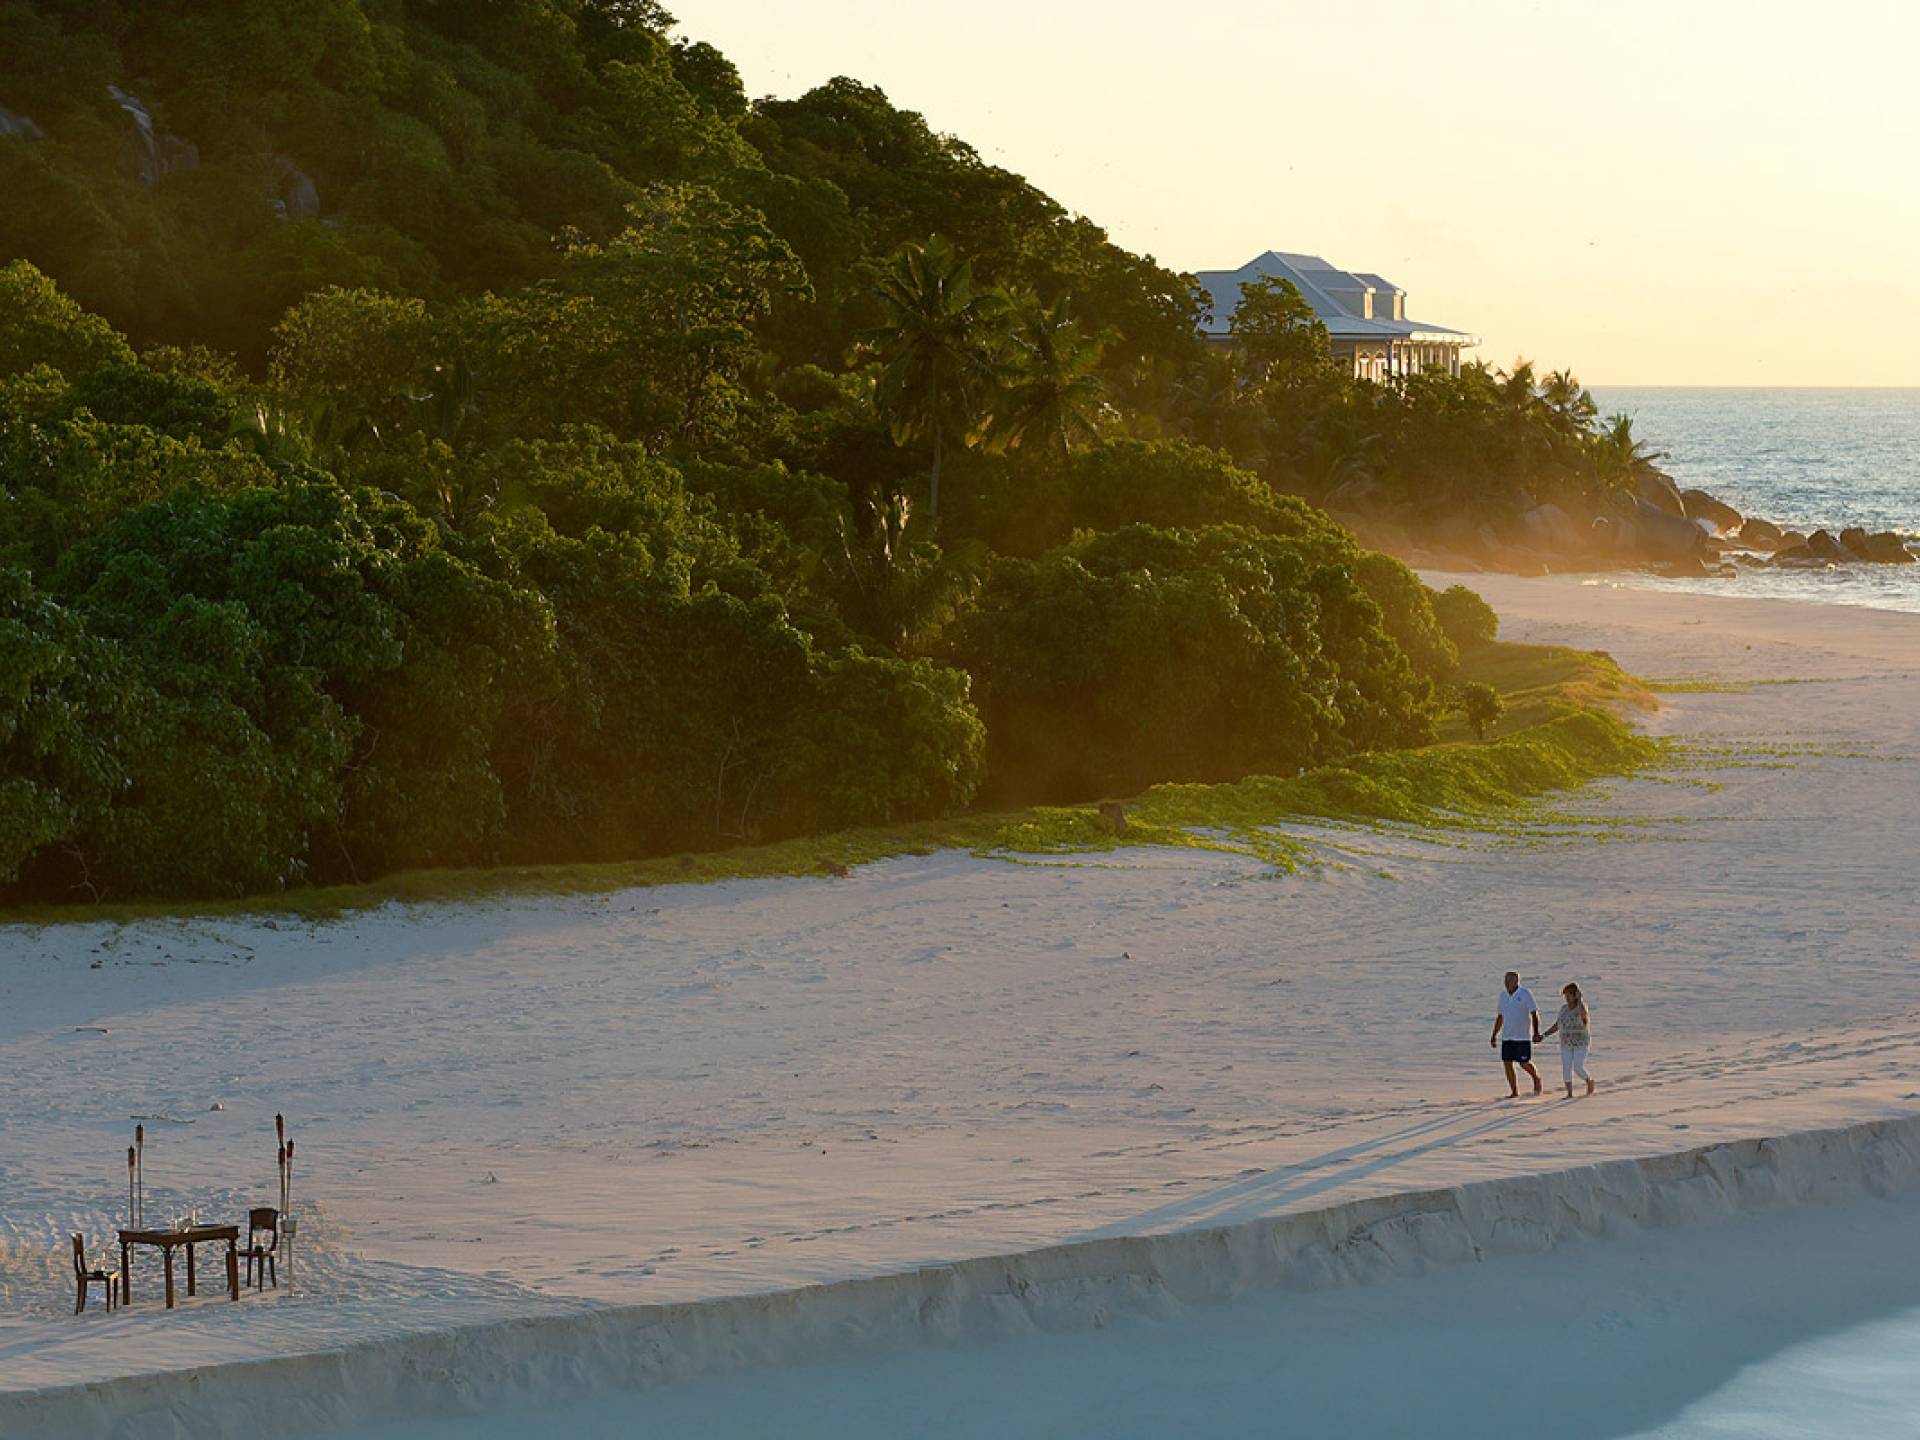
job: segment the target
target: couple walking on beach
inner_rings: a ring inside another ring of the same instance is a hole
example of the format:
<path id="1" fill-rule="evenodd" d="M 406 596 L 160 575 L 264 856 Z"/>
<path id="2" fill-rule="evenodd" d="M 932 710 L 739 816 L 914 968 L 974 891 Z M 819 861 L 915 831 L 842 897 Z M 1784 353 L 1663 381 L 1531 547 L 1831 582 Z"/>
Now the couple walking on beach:
<path id="1" fill-rule="evenodd" d="M 1563 1081 L 1567 1098 L 1573 1097 L 1573 1080 L 1576 1073 L 1585 1082 L 1586 1094 L 1593 1094 L 1596 1082 L 1587 1074 L 1586 1063 L 1590 1041 L 1591 1016 L 1577 983 L 1570 982 L 1562 988 L 1564 1002 L 1552 1026 L 1542 1033 L 1535 999 L 1516 971 L 1508 971 L 1504 977 L 1504 991 L 1499 997 L 1490 1044 L 1499 1048 L 1512 1099 L 1519 1096 L 1515 1065 L 1532 1078 L 1534 1095 L 1542 1093 L 1542 1079 L 1532 1063 L 1532 1045 L 1558 1033 L 1561 1040 Z"/>

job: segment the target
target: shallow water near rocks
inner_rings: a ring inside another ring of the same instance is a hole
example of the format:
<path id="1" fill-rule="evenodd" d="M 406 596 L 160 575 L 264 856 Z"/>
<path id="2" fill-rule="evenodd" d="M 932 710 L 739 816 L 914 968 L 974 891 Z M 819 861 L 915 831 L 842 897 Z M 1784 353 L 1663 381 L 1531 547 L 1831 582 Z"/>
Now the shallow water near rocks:
<path id="1" fill-rule="evenodd" d="M 1669 456 L 1661 463 L 1682 488 L 1703 488 L 1741 511 L 1799 529 L 1848 527 L 1911 533 L 1920 529 L 1920 389 L 1763 389 L 1598 387 L 1592 391 L 1603 415 L 1629 414 L 1637 436 Z M 1744 570 L 1732 579 L 1671 580 L 1635 573 L 1622 575 L 1621 582 L 1639 587 L 1789 599 L 1920 612 L 1920 566 L 1853 565 L 1819 570 Z"/>

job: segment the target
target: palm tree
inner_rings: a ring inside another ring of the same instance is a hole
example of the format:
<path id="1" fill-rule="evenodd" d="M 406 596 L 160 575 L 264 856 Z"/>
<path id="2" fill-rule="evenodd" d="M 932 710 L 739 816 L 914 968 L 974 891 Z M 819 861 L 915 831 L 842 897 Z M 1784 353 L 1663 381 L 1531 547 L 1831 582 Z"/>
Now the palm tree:
<path id="1" fill-rule="evenodd" d="M 841 611 L 855 627 L 903 656 L 924 652 L 927 640 L 980 581 L 986 554 L 979 542 L 966 542 L 950 555 L 929 541 L 910 541 L 906 534 L 913 507 L 908 497 L 892 490 L 857 507 L 854 525 L 842 514 L 839 524 L 840 552 L 837 565 Z"/>
<path id="2" fill-rule="evenodd" d="M 1569 371 L 1561 370 L 1550 373 L 1539 387 L 1539 400 L 1553 422 L 1563 433 L 1576 434 L 1587 432 L 1599 411 L 1591 395 Z"/>
<path id="3" fill-rule="evenodd" d="M 310 398 L 303 402 L 272 399 L 257 402 L 251 414 L 233 422 L 231 437 L 239 440 L 273 468 L 291 473 L 306 466 L 338 472 L 355 454 L 384 443 L 377 424 L 332 398 Z"/>
<path id="4" fill-rule="evenodd" d="M 896 445 L 923 439 L 931 443 L 929 514 L 937 517 L 944 440 L 950 433 L 966 436 L 994 379 L 995 324 L 1005 306 L 999 293 L 974 287 L 970 262 L 958 258 L 949 243 L 936 237 L 925 245 L 906 244 L 876 270 L 874 291 L 889 313 L 886 322 L 867 333 L 883 364 L 875 401 L 889 422 Z"/>
<path id="5" fill-rule="evenodd" d="M 1382 441 L 1378 416 L 1352 402 L 1324 408 L 1307 422 L 1300 434 L 1298 462 L 1320 496 L 1329 496 L 1346 484 L 1371 480 L 1381 458 Z"/>
<path id="6" fill-rule="evenodd" d="M 1502 399 L 1513 418 L 1522 419 L 1536 408 L 1537 392 L 1534 365 L 1523 359 L 1517 361 L 1511 371 L 1498 373 L 1498 387 Z"/>
<path id="7" fill-rule="evenodd" d="M 1659 474 L 1658 462 L 1666 458 L 1668 452 L 1655 449 L 1647 442 L 1639 440 L 1633 433 L 1631 415 L 1620 413 L 1610 417 L 1602 431 L 1598 446 L 1602 465 L 1612 479 L 1635 484 L 1648 473 Z"/>
<path id="8" fill-rule="evenodd" d="M 1185 432 L 1200 443 L 1224 449 L 1238 457 L 1246 455 L 1251 447 L 1253 426 L 1246 394 L 1248 386 L 1233 351 L 1208 348 L 1201 350 L 1173 385 L 1168 407 Z"/>
<path id="9" fill-rule="evenodd" d="M 994 402 L 986 430 L 989 443 L 997 449 L 1070 451 L 1075 442 L 1097 434 L 1105 409 L 1105 385 L 1097 369 L 1103 351 L 1112 338 L 1112 331 L 1087 332 L 1071 314 L 1070 298 L 1063 295 L 1049 307 L 1030 295 L 1016 306 L 1017 323 L 1007 339 L 1003 360 L 1004 388 Z"/>
<path id="10" fill-rule="evenodd" d="M 478 388 L 472 368 L 463 356 L 445 364 L 435 364 L 432 374 L 432 388 L 422 393 L 406 392 L 405 397 L 410 403 L 420 429 L 432 438 L 458 448 L 472 419 L 478 411 Z"/>

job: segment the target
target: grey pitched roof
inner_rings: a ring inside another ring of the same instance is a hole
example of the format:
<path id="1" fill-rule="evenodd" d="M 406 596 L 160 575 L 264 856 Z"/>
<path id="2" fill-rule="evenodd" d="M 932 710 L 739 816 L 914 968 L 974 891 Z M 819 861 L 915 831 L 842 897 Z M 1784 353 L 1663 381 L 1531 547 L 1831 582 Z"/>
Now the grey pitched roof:
<path id="1" fill-rule="evenodd" d="M 1197 278 L 1210 297 L 1210 315 L 1201 326 L 1203 335 L 1226 337 L 1243 286 L 1265 276 L 1292 282 L 1332 337 L 1341 339 L 1436 338 L 1476 345 L 1477 339 L 1468 333 L 1418 320 L 1367 320 L 1337 297 L 1367 290 L 1390 293 L 1399 289 L 1376 274 L 1343 272 L 1318 256 L 1269 250 L 1236 270 L 1199 272 Z"/>
<path id="2" fill-rule="evenodd" d="M 1378 292 L 1391 293 L 1398 292 L 1404 294 L 1399 287 L 1378 274 L 1367 272 L 1355 272 L 1358 279 L 1365 282 Z"/>

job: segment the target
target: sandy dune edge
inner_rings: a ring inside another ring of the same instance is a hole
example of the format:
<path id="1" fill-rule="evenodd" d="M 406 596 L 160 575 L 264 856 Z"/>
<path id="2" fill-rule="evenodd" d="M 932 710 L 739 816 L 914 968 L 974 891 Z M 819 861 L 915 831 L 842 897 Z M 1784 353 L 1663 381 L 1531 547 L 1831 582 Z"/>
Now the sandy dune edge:
<path id="1" fill-rule="evenodd" d="M 1185 1308 L 1268 1290 L 1314 1290 L 1367 1283 L 1654 1228 L 1706 1225 L 1744 1215 L 1908 1193 L 1920 1178 L 1920 1117 L 1698 1147 L 1675 1153 L 1357 1200 L 1317 1210 L 1214 1228 L 1096 1240 L 800 1289 L 682 1304 L 607 1307 L 429 1332 L 322 1352 L 0 1394 L 0 1434 L 260 1440 L 400 1418 L 472 1413 L 561 1393 L 573 1401 L 606 1390 L 647 1388 L 760 1365 L 820 1362 L 906 1349 L 1098 1328 L 1121 1316 L 1172 1318 Z"/>

